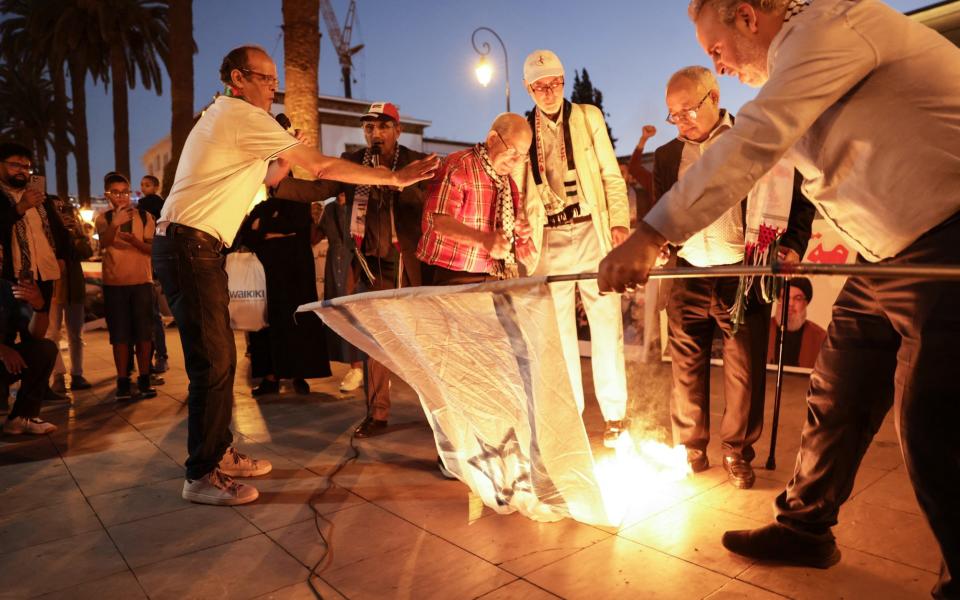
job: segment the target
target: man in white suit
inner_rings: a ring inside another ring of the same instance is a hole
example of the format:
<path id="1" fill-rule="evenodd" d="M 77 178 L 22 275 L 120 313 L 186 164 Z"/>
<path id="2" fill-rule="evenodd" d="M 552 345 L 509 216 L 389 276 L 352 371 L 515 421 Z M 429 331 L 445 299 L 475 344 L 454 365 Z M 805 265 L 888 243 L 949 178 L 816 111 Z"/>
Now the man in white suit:
<path id="1" fill-rule="evenodd" d="M 534 136 L 529 152 L 530 160 L 515 174 L 532 232 L 534 251 L 523 262 L 527 274 L 535 276 L 570 274 L 596 271 L 602 257 L 629 236 L 629 212 L 626 184 L 621 174 L 601 110 L 591 105 L 573 104 L 563 98 L 564 69 L 557 55 L 548 50 L 536 50 L 524 62 L 524 83 L 536 106 L 529 119 Z M 619 295 L 600 296 L 596 280 L 551 284 L 565 359 L 575 398 L 582 413 L 584 405 L 575 312 L 575 288 L 579 288 L 590 326 L 595 391 L 606 425 L 603 442 L 612 447 L 623 428 L 627 398 L 623 349 L 622 320 Z"/>

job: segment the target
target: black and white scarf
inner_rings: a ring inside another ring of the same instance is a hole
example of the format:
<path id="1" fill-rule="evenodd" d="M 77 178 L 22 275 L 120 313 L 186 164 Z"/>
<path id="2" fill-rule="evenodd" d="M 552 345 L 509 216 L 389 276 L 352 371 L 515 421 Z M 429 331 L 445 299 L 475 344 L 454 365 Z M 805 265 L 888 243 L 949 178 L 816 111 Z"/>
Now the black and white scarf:
<path id="1" fill-rule="evenodd" d="M 579 193 L 570 127 L 570 118 L 573 106 L 571 102 L 564 100 L 562 111 L 563 142 L 560 148 L 561 160 L 566 163 L 566 172 L 564 176 L 564 193 L 565 197 L 561 198 L 550 186 L 546 176 L 545 153 L 543 138 L 543 131 L 546 126 L 545 117 L 539 108 L 535 108 L 528 118 L 533 135 L 529 153 L 532 173 L 540 198 L 544 205 L 548 221 L 552 224 L 560 224 L 564 221 L 579 215 Z"/>
<path id="2" fill-rule="evenodd" d="M 785 15 L 784 22 L 789 22 L 794 17 L 802 13 L 809 5 L 812 0 L 790 0 L 787 6 Z"/>
<path id="3" fill-rule="evenodd" d="M 510 243 L 510 251 L 505 259 L 496 261 L 493 274 L 501 279 L 519 278 L 519 270 L 516 257 L 515 222 L 515 214 L 512 189 L 509 175 L 499 175 L 494 168 L 484 145 L 478 143 L 476 150 L 485 172 L 493 181 L 496 187 L 497 197 L 494 225 L 496 231 L 502 231 Z"/>
<path id="4" fill-rule="evenodd" d="M 368 210 L 371 191 L 374 186 L 368 185 L 361 185 L 356 187 L 351 211 L 350 232 L 358 248 L 362 248 L 362 243 L 365 236 L 366 216 Z M 391 220 L 391 242 L 398 247 L 398 240 L 392 207 L 390 212 Z M 362 166 L 373 167 L 372 155 L 368 147 L 364 153 Z M 400 154 L 399 145 L 395 151 L 391 171 L 396 171 Z"/>
<path id="5" fill-rule="evenodd" d="M 26 214 L 15 223 L 15 232 L 20 254 L 20 270 L 33 270 L 33 266 L 28 237 L 27 232 L 27 219 Z M 44 204 L 40 204 L 35 207 L 40 217 L 44 234 L 51 249 L 56 248 L 52 231 L 50 226 L 49 217 Z M 15 208 L 16 202 L 12 196 L 8 195 L 8 199 Z"/>

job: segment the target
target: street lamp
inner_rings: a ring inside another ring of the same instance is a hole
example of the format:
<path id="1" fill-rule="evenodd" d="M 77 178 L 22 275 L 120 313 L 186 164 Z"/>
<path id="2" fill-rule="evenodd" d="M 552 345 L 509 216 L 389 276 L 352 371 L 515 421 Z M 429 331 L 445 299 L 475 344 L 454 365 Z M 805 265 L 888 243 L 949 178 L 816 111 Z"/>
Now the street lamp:
<path id="1" fill-rule="evenodd" d="M 490 28 L 486 27 L 479 27 L 472 32 L 471 39 L 471 43 L 475 52 L 481 57 L 475 69 L 475 73 L 479 83 L 485 87 L 490 83 L 493 73 L 493 64 L 487 59 L 491 51 L 491 47 L 488 42 L 484 42 L 479 47 L 476 41 L 477 34 L 483 31 L 488 33 L 495 37 L 502 47 L 504 56 L 505 78 L 506 111 L 510 113 L 510 93 L 509 70 L 509 61 L 506 48 L 504 42 L 496 32 Z"/>

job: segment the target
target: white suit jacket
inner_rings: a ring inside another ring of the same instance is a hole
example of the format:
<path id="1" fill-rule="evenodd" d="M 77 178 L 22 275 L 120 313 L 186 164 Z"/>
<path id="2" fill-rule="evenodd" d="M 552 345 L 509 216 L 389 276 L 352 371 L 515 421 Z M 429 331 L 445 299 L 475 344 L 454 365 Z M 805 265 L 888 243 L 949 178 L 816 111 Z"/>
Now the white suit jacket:
<path id="1" fill-rule="evenodd" d="M 580 204 L 589 211 L 602 254 L 606 255 L 612 248 L 611 228 L 619 226 L 629 229 L 629 209 L 627 189 L 608 134 L 602 112 L 593 105 L 573 104 L 569 119 L 570 134 L 580 194 Z M 543 239 L 543 230 L 547 220 L 544 205 L 534 181 L 531 162 L 512 173 L 521 195 L 524 212 L 531 226 L 534 251 L 522 262 L 527 273 L 533 272 L 539 262 Z"/>

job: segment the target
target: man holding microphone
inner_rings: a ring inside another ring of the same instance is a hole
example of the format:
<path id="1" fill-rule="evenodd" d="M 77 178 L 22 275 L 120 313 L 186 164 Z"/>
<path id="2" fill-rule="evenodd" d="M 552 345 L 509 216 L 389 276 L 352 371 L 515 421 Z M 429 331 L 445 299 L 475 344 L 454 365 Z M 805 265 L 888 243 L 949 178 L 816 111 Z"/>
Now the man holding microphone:
<path id="1" fill-rule="evenodd" d="M 229 300 L 223 248 L 231 244 L 261 185 L 275 185 L 295 164 L 322 178 L 361 184 L 405 187 L 432 176 L 438 161 L 433 155 L 396 171 L 369 168 L 322 154 L 285 131 L 269 113 L 278 81 L 276 65 L 262 47 L 244 46 L 233 50 L 224 58 L 219 75 L 227 90 L 204 113 L 186 140 L 173 187 L 161 214 L 153 247 L 154 266 L 179 327 L 189 384 L 188 407 L 188 455 L 182 497 L 193 502 L 220 505 L 246 504 L 257 499 L 258 491 L 231 478 L 266 474 L 273 468 L 268 461 L 251 459 L 235 450 L 229 425 L 232 415 L 236 351 L 228 313 Z"/>

